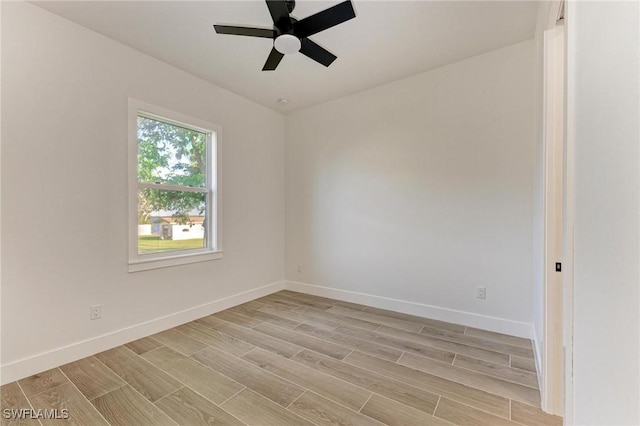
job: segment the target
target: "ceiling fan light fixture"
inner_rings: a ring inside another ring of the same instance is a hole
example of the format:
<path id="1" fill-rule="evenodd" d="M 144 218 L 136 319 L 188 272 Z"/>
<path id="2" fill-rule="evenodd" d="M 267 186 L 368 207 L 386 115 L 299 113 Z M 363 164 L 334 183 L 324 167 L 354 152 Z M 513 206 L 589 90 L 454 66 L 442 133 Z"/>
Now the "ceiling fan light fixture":
<path id="1" fill-rule="evenodd" d="M 283 34 L 274 39 L 274 46 L 277 51 L 283 54 L 288 54 L 295 53 L 299 51 L 301 47 L 301 42 L 299 38 L 293 35 L 289 34 Z"/>

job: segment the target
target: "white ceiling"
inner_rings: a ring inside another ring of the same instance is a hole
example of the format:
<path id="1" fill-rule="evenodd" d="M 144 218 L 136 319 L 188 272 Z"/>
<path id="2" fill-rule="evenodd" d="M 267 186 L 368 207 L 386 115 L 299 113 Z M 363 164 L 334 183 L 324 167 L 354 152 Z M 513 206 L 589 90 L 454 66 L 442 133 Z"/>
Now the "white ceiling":
<path id="1" fill-rule="evenodd" d="M 272 23 L 265 1 L 54 1 L 34 2 L 39 6 L 261 104 L 285 113 L 364 90 L 531 38 L 534 31 L 537 7 L 536 1 L 387 1 L 353 0 L 357 18 L 309 37 L 339 57 L 328 69 L 300 54 L 286 55 L 275 72 L 260 71 L 272 47 L 272 41 L 267 39 L 215 34 L 213 23 L 254 26 L 270 28 Z M 300 19 L 336 4 L 342 0 L 322 1 L 298 0 L 292 15 Z M 276 101 L 285 97 L 291 101 L 283 106 Z"/>

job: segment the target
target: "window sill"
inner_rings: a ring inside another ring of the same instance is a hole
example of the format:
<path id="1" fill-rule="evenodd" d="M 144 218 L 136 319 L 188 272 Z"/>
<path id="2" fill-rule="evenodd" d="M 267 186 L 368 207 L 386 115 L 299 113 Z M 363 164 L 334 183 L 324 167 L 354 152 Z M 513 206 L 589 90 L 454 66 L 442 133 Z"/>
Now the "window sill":
<path id="1" fill-rule="evenodd" d="M 188 264 L 214 260 L 223 258 L 223 251 L 210 251 L 210 252 L 170 255 L 162 258 L 148 259 L 129 261 L 128 269 L 129 273 L 155 269 Z"/>

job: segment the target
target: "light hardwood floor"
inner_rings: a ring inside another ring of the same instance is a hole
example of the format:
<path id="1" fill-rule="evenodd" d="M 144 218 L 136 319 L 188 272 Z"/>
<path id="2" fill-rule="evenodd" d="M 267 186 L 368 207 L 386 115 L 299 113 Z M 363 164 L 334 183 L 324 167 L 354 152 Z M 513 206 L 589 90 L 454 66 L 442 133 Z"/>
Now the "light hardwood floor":
<path id="1" fill-rule="evenodd" d="M 287 291 L 283 291 L 54 369 L 2 386 L 2 424 L 155 425 L 326 425 L 452 425 L 562 425 L 562 418 L 542 413 L 531 344 L 529 340 L 355 304 Z M 69 419 L 6 420 L 7 409 L 66 409 Z"/>

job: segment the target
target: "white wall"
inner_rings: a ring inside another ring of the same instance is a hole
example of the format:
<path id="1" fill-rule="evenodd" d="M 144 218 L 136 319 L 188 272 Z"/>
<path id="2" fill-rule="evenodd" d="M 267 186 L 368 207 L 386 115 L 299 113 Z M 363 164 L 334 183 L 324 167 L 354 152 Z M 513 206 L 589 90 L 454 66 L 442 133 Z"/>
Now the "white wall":
<path id="1" fill-rule="evenodd" d="M 533 40 L 518 44 L 286 116 L 285 176 L 286 186 L 286 233 L 285 276 L 287 280 L 433 306 L 423 311 L 442 318 L 473 322 L 483 316 L 499 317 L 507 332 L 529 333 L 532 320 L 532 216 L 534 149 L 533 136 Z M 475 286 L 487 286 L 487 300 L 475 299 Z M 460 316 L 450 310 L 473 314 Z"/>
<path id="2" fill-rule="evenodd" d="M 3 382 L 48 368 L 43 362 L 65 362 L 65 349 L 58 358 L 37 355 L 130 327 L 282 280 L 284 243 L 284 116 L 210 84 L 27 3 L 2 3 L 2 266 L 2 348 Z M 129 96 L 223 126 L 222 154 L 224 256 L 222 260 L 136 273 L 127 274 L 127 100 Z M 89 322 L 89 305 L 103 304 L 103 319 Z M 75 356 L 83 356 L 108 344 L 89 341 Z M 164 319 L 162 324 L 147 326 L 146 331 L 162 326 L 167 329 L 175 319 Z M 82 231 L 69 234 L 68 224 L 72 222 Z M 121 337 L 112 337 L 109 344 L 116 345 Z"/>
<path id="3" fill-rule="evenodd" d="M 640 7 L 638 2 L 569 2 L 567 14 L 568 47 L 569 111 L 573 113 L 573 123 L 569 123 L 574 134 L 575 148 L 574 307 L 574 414 L 574 423 L 580 425 L 640 425 L 640 383 L 639 316 L 640 250 L 639 206 L 640 74 Z"/>

